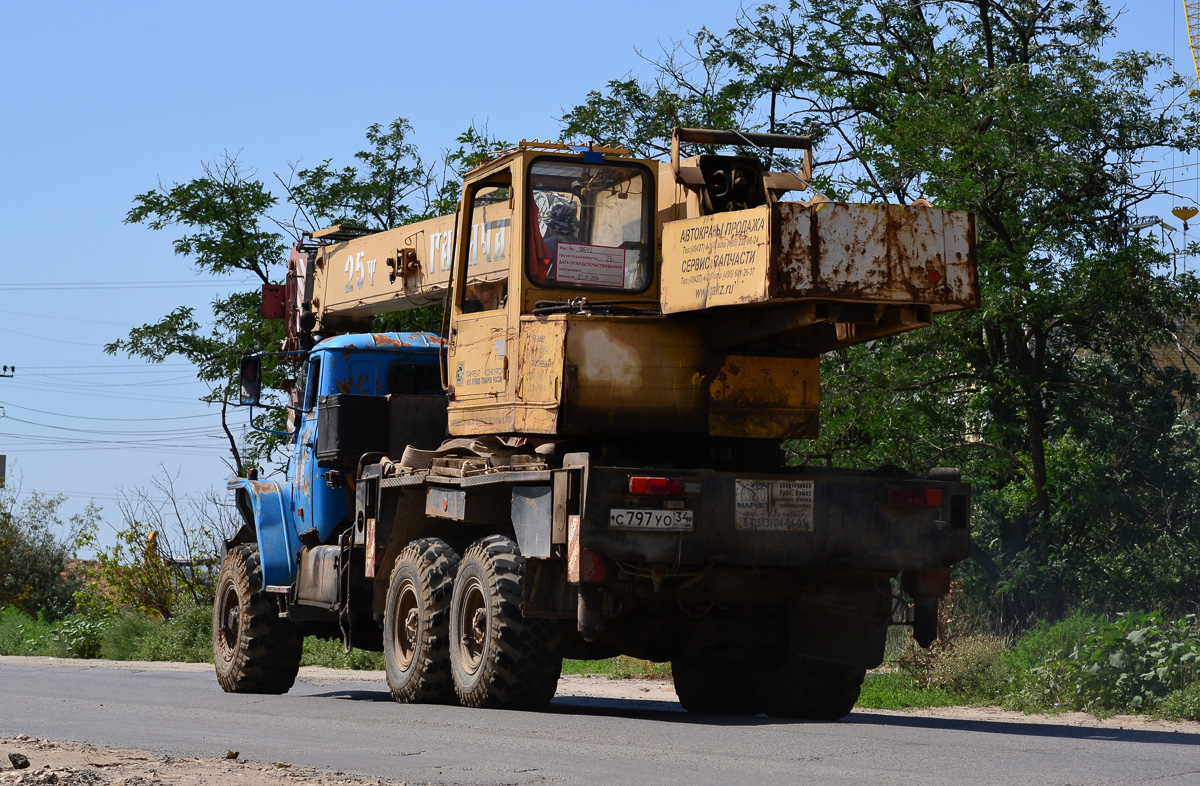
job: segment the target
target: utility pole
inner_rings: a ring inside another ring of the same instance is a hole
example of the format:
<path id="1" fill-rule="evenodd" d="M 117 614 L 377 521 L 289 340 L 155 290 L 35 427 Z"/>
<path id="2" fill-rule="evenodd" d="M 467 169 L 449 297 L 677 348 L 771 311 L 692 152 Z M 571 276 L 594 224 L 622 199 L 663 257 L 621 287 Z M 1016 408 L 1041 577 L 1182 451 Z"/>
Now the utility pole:
<path id="1" fill-rule="evenodd" d="M 0 488 L 4 488 L 6 481 L 6 455 L 0 454 Z M 15 366 L 3 365 L 0 374 L 0 378 L 12 378 L 15 373 Z"/>

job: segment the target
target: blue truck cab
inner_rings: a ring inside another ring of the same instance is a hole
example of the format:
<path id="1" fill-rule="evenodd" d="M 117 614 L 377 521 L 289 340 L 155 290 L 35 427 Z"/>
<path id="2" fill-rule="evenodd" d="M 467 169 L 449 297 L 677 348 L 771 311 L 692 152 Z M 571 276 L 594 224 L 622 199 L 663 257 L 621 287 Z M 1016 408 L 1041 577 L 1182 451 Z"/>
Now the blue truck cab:
<path id="1" fill-rule="evenodd" d="M 436 448 L 445 432 L 445 408 L 438 361 L 440 338 L 427 332 L 353 334 L 326 338 L 315 345 L 301 365 L 289 424 L 294 426 L 285 480 L 274 481 L 232 477 L 227 486 L 234 491 L 244 521 L 253 525 L 265 587 L 281 589 L 296 582 L 301 545 L 330 544 L 353 518 L 354 479 L 362 457 L 396 454 L 407 444 Z"/>

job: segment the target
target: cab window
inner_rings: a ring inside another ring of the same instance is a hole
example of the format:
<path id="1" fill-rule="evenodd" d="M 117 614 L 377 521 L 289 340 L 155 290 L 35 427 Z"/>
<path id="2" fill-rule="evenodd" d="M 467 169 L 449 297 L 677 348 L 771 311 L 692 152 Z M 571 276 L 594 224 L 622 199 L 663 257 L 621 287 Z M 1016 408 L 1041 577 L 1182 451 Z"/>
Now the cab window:
<path id="1" fill-rule="evenodd" d="M 387 394 L 422 395 L 444 395 L 441 384 L 440 371 L 438 365 L 421 365 L 403 362 L 394 362 L 388 367 L 387 378 Z"/>
<path id="2" fill-rule="evenodd" d="M 311 412 L 316 405 L 319 391 L 320 367 L 320 358 L 314 358 L 306 364 L 308 368 L 305 376 L 304 389 L 302 392 L 303 408 L 305 412 Z"/>
<path id="3" fill-rule="evenodd" d="M 529 179 L 529 240 L 526 256 L 527 276 L 537 285 L 559 289 L 611 290 L 630 293 L 643 291 L 649 286 L 652 272 L 652 203 L 649 174 L 643 166 L 632 164 L 593 164 L 539 158 L 531 165 Z"/>
<path id="4" fill-rule="evenodd" d="M 511 173 L 504 172 L 490 178 L 473 189 L 470 204 L 470 227 L 466 286 L 462 293 L 460 308 L 462 314 L 498 310 L 506 305 L 508 290 L 508 264 L 512 234 L 512 212 Z"/>

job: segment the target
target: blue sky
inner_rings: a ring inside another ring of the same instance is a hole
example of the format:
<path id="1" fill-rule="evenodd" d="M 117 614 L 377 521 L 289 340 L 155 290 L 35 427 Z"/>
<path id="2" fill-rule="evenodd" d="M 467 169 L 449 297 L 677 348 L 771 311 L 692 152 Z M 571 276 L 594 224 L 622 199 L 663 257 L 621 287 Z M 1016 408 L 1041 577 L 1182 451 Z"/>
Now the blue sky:
<path id="1" fill-rule="evenodd" d="M 184 493 L 225 488 L 218 412 L 195 401 L 204 390 L 187 364 L 173 359 L 161 367 L 102 354 L 101 345 L 186 303 L 206 315 L 208 301 L 229 286 L 195 274 L 188 261 L 171 253 L 173 234 L 122 223 L 136 193 L 199 176 L 201 163 L 229 151 L 269 182 L 293 161 L 309 166 L 329 157 L 344 164 L 364 145 L 363 129 L 404 115 L 415 127 L 414 141 L 431 160 L 473 121 L 505 140 L 556 136 L 561 114 L 610 79 L 649 70 L 635 50 L 649 54 L 703 26 L 720 31 L 732 26 L 738 6 L 735 2 L 614 0 L 591 3 L 408 2 L 7 3 L 0 38 L 0 226 L 7 252 L 0 268 L 0 363 L 18 367 L 15 379 L 0 379 L 0 452 L 8 455 L 10 485 L 68 496 L 65 512 L 76 512 L 91 497 L 103 507 L 109 523 L 117 521 L 115 497 L 121 489 L 147 488 L 161 464 Z M 1181 0 L 1141 0 L 1123 18 L 1114 48 L 1154 50 L 1176 55 L 1176 69 L 1192 75 Z M 1167 216 L 1174 202 L 1166 201 L 1148 211 Z M 1180 180 L 1198 176 L 1194 166 L 1176 171 Z M 1195 181 L 1179 188 L 1192 195 Z"/>

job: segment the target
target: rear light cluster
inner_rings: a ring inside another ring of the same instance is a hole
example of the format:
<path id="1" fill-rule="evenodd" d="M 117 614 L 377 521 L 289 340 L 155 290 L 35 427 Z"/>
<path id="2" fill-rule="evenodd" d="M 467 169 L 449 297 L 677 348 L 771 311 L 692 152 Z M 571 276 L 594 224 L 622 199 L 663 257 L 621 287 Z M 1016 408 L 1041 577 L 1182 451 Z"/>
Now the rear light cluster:
<path id="1" fill-rule="evenodd" d="M 942 505 L 943 493 L 941 489 L 931 488 L 899 488 L 890 490 L 889 499 L 889 504 L 898 506 L 931 507 Z"/>
<path id="2" fill-rule="evenodd" d="M 684 494 L 685 490 L 684 480 L 679 479 L 659 477 L 647 477 L 635 476 L 629 478 L 629 490 L 631 494 L 644 495 L 678 496 Z"/>

